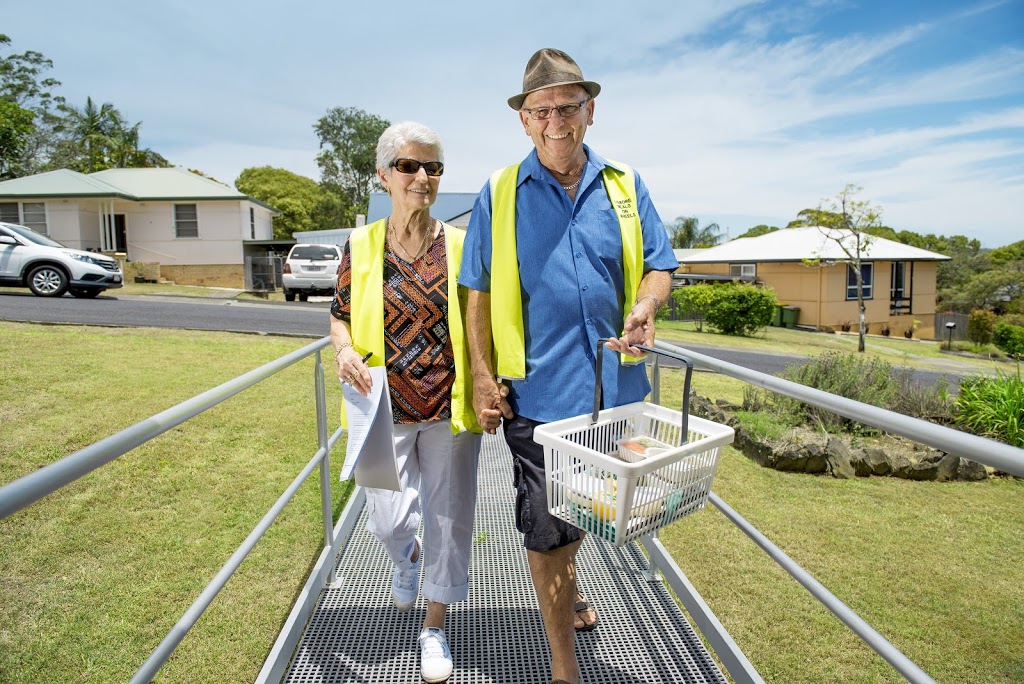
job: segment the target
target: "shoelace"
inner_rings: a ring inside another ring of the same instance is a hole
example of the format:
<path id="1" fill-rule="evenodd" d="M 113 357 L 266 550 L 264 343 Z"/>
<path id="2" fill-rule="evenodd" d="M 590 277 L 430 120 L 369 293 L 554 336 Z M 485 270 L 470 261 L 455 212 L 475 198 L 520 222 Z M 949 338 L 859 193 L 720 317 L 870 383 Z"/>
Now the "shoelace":
<path id="1" fill-rule="evenodd" d="M 421 646 L 423 656 L 427 658 L 441 657 L 446 659 L 450 657 L 448 651 L 444 642 L 439 635 L 431 633 L 423 638 Z"/>
<path id="2" fill-rule="evenodd" d="M 401 589 L 410 590 L 414 588 L 414 584 L 415 570 L 400 570 L 397 575 L 397 579 L 398 585 Z"/>

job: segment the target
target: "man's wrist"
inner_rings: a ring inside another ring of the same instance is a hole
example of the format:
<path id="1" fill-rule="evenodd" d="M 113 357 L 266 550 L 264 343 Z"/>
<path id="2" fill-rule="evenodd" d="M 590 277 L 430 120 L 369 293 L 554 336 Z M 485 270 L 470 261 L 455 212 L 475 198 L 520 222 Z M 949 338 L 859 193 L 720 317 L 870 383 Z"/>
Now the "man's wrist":
<path id="1" fill-rule="evenodd" d="M 649 300 L 653 301 L 656 312 L 661 306 L 661 301 L 654 295 L 649 294 L 641 297 L 636 300 L 635 304 L 639 304 L 645 300 L 649 299 Z"/>

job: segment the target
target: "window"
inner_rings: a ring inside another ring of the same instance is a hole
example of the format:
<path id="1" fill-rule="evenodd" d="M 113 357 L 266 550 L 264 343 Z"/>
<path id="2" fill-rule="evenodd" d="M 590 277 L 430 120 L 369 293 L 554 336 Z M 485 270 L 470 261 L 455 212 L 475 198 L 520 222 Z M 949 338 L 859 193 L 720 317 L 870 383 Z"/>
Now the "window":
<path id="1" fill-rule="evenodd" d="M 22 224 L 44 235 L 48 234 L 46 216 L 45 203 L 22 203 Z"/>
<path id="2" fill-rule="evenodd" d="M 730 264 L 730 275 L 734 277 L 741 277 L 752 278 L 756 277 L 756 264 L 748 263 L 742 264 Z"/>
<path id="3" fill-rule="evenodd" d="M 253 207 L 249 207 L 250 211 L 249 210 L 250 218 L 250 239 L 255 239 L 255 212 Z"/>
<path id="4" fill-rule="evenodd" d="M 23 203 L 11 202 L 0 203 L 0 221 L 22 225 L 31 228 L 37 232 L 44 235 L 48 234 L 45 205 L 43 202 Z"/>
<path id="5" fill-rule="evenodd" d="M 873 263 L 861 263 L 861 273 L 863 281 L 863 299 L 872 299 L 873 285 Z M 856 272 L 853 265 L 849 263 L 847 271 L 847 291 L 846 300 L 857 300 L 857 283 Z"/>
<path id="6" fill-rule="evenodd" d="M 174 212 L 175 238 L 199 238 L 198 229 L 197 209 L 195 204 L 174 204 Z"/>
<path id="7" fill-rule="evenodd" d="M 15 224 L 20 224 L 20 220 L 18 203 L 14 202 L 15 203 L 0 203 L 0 221 Z"/>

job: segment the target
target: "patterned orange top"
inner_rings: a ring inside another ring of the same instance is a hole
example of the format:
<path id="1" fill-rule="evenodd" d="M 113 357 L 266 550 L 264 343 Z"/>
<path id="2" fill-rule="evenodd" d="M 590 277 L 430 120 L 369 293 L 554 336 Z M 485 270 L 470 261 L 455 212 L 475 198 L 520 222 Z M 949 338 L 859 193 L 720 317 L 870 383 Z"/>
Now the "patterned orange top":
<path id="1" fill-rule="evenodd" d="M 455 367 L 447 320 L 448 306 L 445 234 L 443 226 L 433 243 L 422 257 L 411 263 L 404 261 L 386 243 L 384 254 L 384 325 L 385 359 L 394 424 L 405 424 L 447 419 L 451 417 L 451 390 L 455 377 Z M 331 310 L 334 317 L 347 322 L 351 321 L 351 257 L 349 244 L 346 243 L 338 272 L 337 288 Z"/>

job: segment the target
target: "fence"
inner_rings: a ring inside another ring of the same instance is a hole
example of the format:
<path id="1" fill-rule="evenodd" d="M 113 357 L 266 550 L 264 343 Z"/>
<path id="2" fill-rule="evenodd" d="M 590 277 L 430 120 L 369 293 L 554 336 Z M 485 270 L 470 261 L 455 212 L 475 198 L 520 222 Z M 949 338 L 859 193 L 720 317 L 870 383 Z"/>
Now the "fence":
<path id="1" fill-rule="evenodd" d="M 941 341 L 945 341 L 950 339 L 956 341 L 966 341 L 968 330 L 968 314 L 949 313 L 937 313 L 935 316 L 935 339 Z M 947 323 L 953 323 L 954 327 L 951 329 L 947 327 Z"/>
<path id="2" fill-rule="evenodd" d="M 283 286 L 283 260 L 280 256 L 270 255 L 266 256 L 245 256 L 245 262 L 244 285 L 247 292 L 272 292 Z"/>

